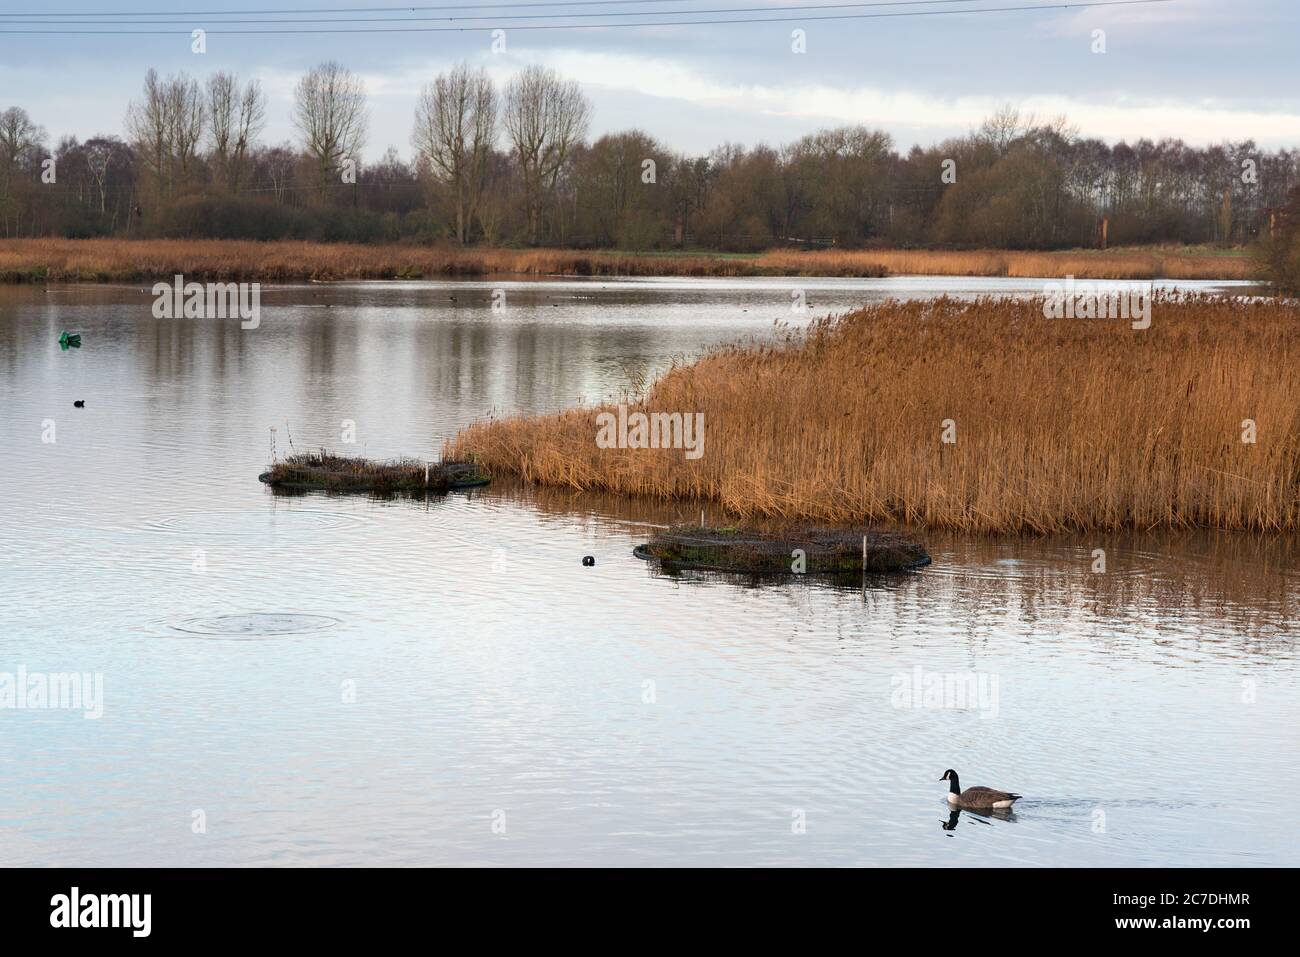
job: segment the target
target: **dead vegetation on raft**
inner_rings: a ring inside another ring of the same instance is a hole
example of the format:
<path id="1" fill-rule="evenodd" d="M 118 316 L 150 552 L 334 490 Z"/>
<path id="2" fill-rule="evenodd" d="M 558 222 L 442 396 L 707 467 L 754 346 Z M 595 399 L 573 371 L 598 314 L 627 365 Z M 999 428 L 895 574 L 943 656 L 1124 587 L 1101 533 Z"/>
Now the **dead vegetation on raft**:
<path id="1" fill-rule="evenodd" d="M 322 451 L 294 454 L 275 464 L 258 478 L 266 484 L 291 490 L 320 490 L 334 492 L 411 493 L 440 492 L 486 484 L 489 480 L 488 474 L 473 462 L 449 460 L 433 463 L 410 459 L 376 461 L 338 455 Z"/>
<path id="2" fill-rule="evenodd" d="M 815 322 L 804 338 L 760 346 L 724 348 L 666 374 L 632 409 L 704 413 L 705 453 L 692 461 L 676 450 L 596 447 L 597 415 L 611 406 L 575 409 L 554 415 L 489 420 L 464 429 L 444 450 L 451 457 L 473 456 L 488 468 L 546 485 L 717 503 L 730 515 L 844 525 L 897 524 L 1000 534 L 1195 527 L 1295 531 L 1300 523 L 1300 311 L 1288 301 L 1166 296 L 1152 302 L 1151 327 L 1137 331 L 1122 319 L 1047 319 L 1040 300 L 939 300 L 878 303 L 841 318 Z"/>
<path id="3" fill-rule="evenodd" d="M 923 567 L 931 558 L 917 542 L 903 535 L 867 529 L 850 529 L 819 527 L 791 527 L 772 529 L 681 525 L 655 532 L 650 541 L 636 550 L 639 557 L 656 560 L 671 567 L 762 574 L 846 575 L 895 572 Z"/>

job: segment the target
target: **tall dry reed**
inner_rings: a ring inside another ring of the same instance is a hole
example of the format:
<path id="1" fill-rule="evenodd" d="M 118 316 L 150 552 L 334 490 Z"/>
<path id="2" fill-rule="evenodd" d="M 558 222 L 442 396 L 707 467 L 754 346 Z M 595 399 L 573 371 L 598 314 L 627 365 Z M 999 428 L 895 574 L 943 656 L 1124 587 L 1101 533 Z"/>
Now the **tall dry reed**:
<path id="1" fill-rule="evenodd" d="M 1044 252 L 995 250 L 889 250 L 803 253 L 776 250 L 763 254 L 759 261 L 778 272 L 797 274 L 811 262 L 819 275 L 836 276 L 871 275 L 873 269 L 884 275 L 947 275 L 1032 278 L 1060 278 L 1071 274 L 1077 278 L 1099 280 L 1196 279 L 1250 280 L 1257 269 L 1248 255 L 1171 247 L 1129 247 L 1109 250 L 1075 250 Z"/>
<path id="2" fill-rule="evenodd" d="M 170 278 L 178 273 L 198 281 L 277 281 L 435 278 L 442 276 L 516 275 L 613 276 L 801 276 L 868 277 L 911 274 L 1103 279 L 1249 279 L 1253 268 L 1249 257 L 1161 247 L 1141 247 L 1107 251 L 1017 252 L 993 250 L 959 251 L 771 251 L 753 256 L 689 253 L 662 255 L 601 251 L 437 247 L 216 240 L 37 239 L 0 241 L 0 281 L 102 281 L 135 282 Z"/>
<path id="3" fill-rule="evenodd" d="M 670 255 L 575 250 L 431 247 L 404 245 L 358 245 L 287 241 L 267 242 L 212 240 L 41 239 L 37 240 L 0 240 L 0 281 L 109 282 L 137 282 L 168 279 L 177 274 L 199 281 L 264 281 L 407 279 L 494 275 L 545 276 L 659 276 L 742 277 L 778 274 L 779 268 L 764 264 L 761 257 L 738 257 L 705 253 Z M 884 266 L 863 262 L 854 267 L 861 276 L 883 276 Z M 806 261 L 804 276 L 817 273 L 818 259 Z"/>
<path id="4" fill-rule="evenodd" d="M 677 450 L 598 449 L 596 414 L 611 407 L 484 421 L 463 431 L 444 450 L 451 457 L 473 456 L 489 468 L 546 484 L 672 498 L 710 499 L 738 516 L 843 522 L 882 521 L 992 533 L 1201 526 L 1237 529 L 1297 529 L 1300 519 L 1300 310 L 1286 303 L 1188 297 L 1156 299 L 1150 329 L 1134 330 L 1125 319 L 1044 319 L 1041 301 L 888 302 L 815 324 L 806 336 L 764 346 L 725 348 L 668 372 L 634 408 L 650 412 L 703 412 L 705 427 L 704 455 L 694 462 Z M 1255 423 L 1256 442 L 1242 442 L 1248 419 Z M 956 442 L 942 442 L 947 419 Z"/>

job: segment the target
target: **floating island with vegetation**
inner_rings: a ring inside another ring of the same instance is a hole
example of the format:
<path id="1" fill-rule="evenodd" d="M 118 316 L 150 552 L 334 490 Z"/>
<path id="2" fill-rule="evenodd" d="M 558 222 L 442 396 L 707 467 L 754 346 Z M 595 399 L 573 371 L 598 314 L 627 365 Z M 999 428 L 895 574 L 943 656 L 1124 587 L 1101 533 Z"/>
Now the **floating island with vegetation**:
<path id="1" fill-rule="evenodd" d="M 260 481 L 274 488 L 295 491 L 323 490 L 328 492 L 387 493 L 421 494 L 439 493 L 482 486 L 490 483 L 490 475 L 474 462 L 448 460 L 432 463 L 406 459 L 377 462 L 361 458 L 336 455 L 323 451 L 295 454 L 275 463 L 270 470 L 259 475 Z"/>
<path id="2" fill-rule="evenodd" d="M 633 550 L 638 558 L 655 561 L 668 570 L 684 569 L 755 574 L 804 574 L 841 576 L 908 571 L 930 564 L 931 558 L 918 542 L 899 534 L 864 529 L 800 526 L 776 530 L 748 528 L 683 525 L 657 531 L 649 542 Z"/>

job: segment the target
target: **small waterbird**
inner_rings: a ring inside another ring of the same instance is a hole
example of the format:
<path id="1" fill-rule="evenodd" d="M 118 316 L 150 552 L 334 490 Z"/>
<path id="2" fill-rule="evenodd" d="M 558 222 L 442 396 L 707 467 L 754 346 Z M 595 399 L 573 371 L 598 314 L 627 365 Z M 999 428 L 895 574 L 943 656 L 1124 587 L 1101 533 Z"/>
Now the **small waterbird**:
<path id="1" fill-rule="evenodd" d="M 950 781 L 950 789 L 947 798 L 949 804 L 959 808 L 980 809 L 1000 809 L 1011 808 L 1015 801 L 1023 797 L 1018 794 L 980 786 L 972 787 L 962 791 L 960 787 L 958 775 L 953 769 L 947 769 L 939 781 Z"/>

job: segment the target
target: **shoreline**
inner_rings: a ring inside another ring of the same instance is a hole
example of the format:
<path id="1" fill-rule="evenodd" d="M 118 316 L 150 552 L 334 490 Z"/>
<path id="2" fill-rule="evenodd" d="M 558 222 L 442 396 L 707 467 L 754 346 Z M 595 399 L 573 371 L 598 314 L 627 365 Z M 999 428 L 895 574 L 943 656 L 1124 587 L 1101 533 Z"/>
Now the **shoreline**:
<path id="1" fill-rule="evenodd" d="M 183 275 L 187 280 L 279 282 L 397 280 L 515 276 L 519 277 L 878 278 L 905 276 L 944 276 L 1061 279 L 1067 276 L 1094 281 L 1159 280 L 1259 281 L 1255 261 L 1244 249 L 1156 246 L 1051 251 L 977 250 L 772 250 L 748 255 L 713 251 L 647 252 L 592 250 L 427 247 L 226 240 L 0 239 L 0 284 L 147 283 Z"/>

